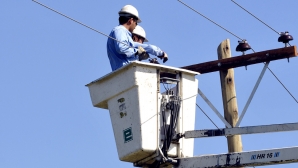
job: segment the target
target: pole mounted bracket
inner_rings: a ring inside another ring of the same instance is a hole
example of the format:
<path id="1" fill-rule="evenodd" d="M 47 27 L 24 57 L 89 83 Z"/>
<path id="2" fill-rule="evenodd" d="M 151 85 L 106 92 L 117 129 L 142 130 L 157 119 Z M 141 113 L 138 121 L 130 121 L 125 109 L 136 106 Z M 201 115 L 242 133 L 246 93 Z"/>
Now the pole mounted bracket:
<path id="1" fill-rule="evenodd" d="M 281 59 L 287 59 L 292 57 L 296 57 L 298 55 L 296 46 L 291 46 L 289 47 L 281 48 L 253 53 L 224 59 L 207 62 L 181 67 L 181 68 L 198 72 L 202 74 L 207 73 L 223 70 L 225 70 L 238 67 L 261 63 L 268 62 Z"/>

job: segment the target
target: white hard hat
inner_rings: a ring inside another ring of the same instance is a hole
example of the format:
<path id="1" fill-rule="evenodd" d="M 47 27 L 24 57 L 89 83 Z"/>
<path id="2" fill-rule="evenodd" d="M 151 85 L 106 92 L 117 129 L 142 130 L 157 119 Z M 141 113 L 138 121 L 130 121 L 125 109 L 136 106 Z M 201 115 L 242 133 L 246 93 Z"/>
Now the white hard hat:
<path id="1" fill-rule="evenodd" d="M 124 5 L 126 6 L 122 7 L 122 9 L 118 12 L 119 16 L 130 16 L 132 15 L 138 18 L 138 21 L 136 22 L 140 23 L 141 21 L 141 19 L 140 18 L 137 10 L 134 6 L 130 5 Z"/>
<path id="2" fill-rule="evenodd" d="M 137 25 L 133 31 L 132 33 L 140 36 L 144 38 L 145 40 L 143 41 L 148 42 L 148 39 L 146 39 L 146 35 L 145 31 L 141 26 Z"/>

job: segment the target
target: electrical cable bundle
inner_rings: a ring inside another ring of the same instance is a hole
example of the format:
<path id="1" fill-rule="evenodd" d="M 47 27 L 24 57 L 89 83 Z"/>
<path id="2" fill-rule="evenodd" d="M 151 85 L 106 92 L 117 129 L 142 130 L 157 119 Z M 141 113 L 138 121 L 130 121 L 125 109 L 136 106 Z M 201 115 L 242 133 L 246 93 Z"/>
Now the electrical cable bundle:
<path id="1" fill-rule="evenodd" d="M 176 132 L 175 130 L 178 122 L 179 113 L 181 104 L 181 98 L 178 96 L 172 96 L 171 95 L 170 100 L 165 106 L 165 102 L 163 102 L 162 107 L 162 119 L 164 139 L 163 144 L 162 151 L 165 157 L 167 158 L 168 156 L 168 151 L 171 143 Z M 166 122 L 166 109 L 169 110 L 170 110 L 170 125 L 167 125 Z"/>

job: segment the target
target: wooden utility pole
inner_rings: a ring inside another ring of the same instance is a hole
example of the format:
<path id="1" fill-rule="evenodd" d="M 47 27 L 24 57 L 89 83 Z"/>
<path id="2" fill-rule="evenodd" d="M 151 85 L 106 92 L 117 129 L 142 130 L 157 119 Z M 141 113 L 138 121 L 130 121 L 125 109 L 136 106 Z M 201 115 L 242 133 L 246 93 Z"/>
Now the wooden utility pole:
<path id="1" fill-rule="evenodd" d="M 231 68 L 232 69 L 222 70 L 220 72 L 220 78 L 221 82 L 222 94 L 224 110 L 224 116 L 228 123 L 233 127 L 235 126 L 238 120 L 238 111 L 235 86 L 234 74 L 234 70 Z M 229 153 L 234 152 L 241 152 L 242 150 L 242 145 L 241 136 L 239 135 L 236 135 L 232 136 L 228 136 L 227 139 L 228 145 L 228 149 Z M 218 57 L 219 60 L 222 59 L 230 58 L 231 56 L 230 43 L 229 39 L 226 39 L 219 45 L 217 49 Z"/>

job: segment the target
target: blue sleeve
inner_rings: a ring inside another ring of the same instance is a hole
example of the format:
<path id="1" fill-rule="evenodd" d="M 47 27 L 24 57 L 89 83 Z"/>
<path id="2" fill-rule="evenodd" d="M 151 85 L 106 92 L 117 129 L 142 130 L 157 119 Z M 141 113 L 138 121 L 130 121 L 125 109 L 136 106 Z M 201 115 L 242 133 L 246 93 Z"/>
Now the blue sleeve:
<path id="1" fill-rule="evenodd" d="M 158 47 L 153 45 L 147 44 L 143 44 L 136 42 L 134 42 L 134 47 L 137 48 L 140 46 L 148 53 L 152 55 L 159 56 L 163 55 L 163 51 Z"/>
<path id="2" fill-rule="evenodd" d="M 126 32 L 120 29 L 116 29 L 114 32 L 114 36 L 117 41 L 115 41 L 115 47 L 116 51 L 120 54 L 124 54 L 128 57 L 136 56 L 135 55 L 135 54 L 137 51 L 138 50 L 129 46 L 133 46 L 133 42 L 130 36 L 128 36 Z M 121 42 L 123 42 L 123 43 L 120 43 Z M 124 44 L 128 44 L 126 45 Z"/>

